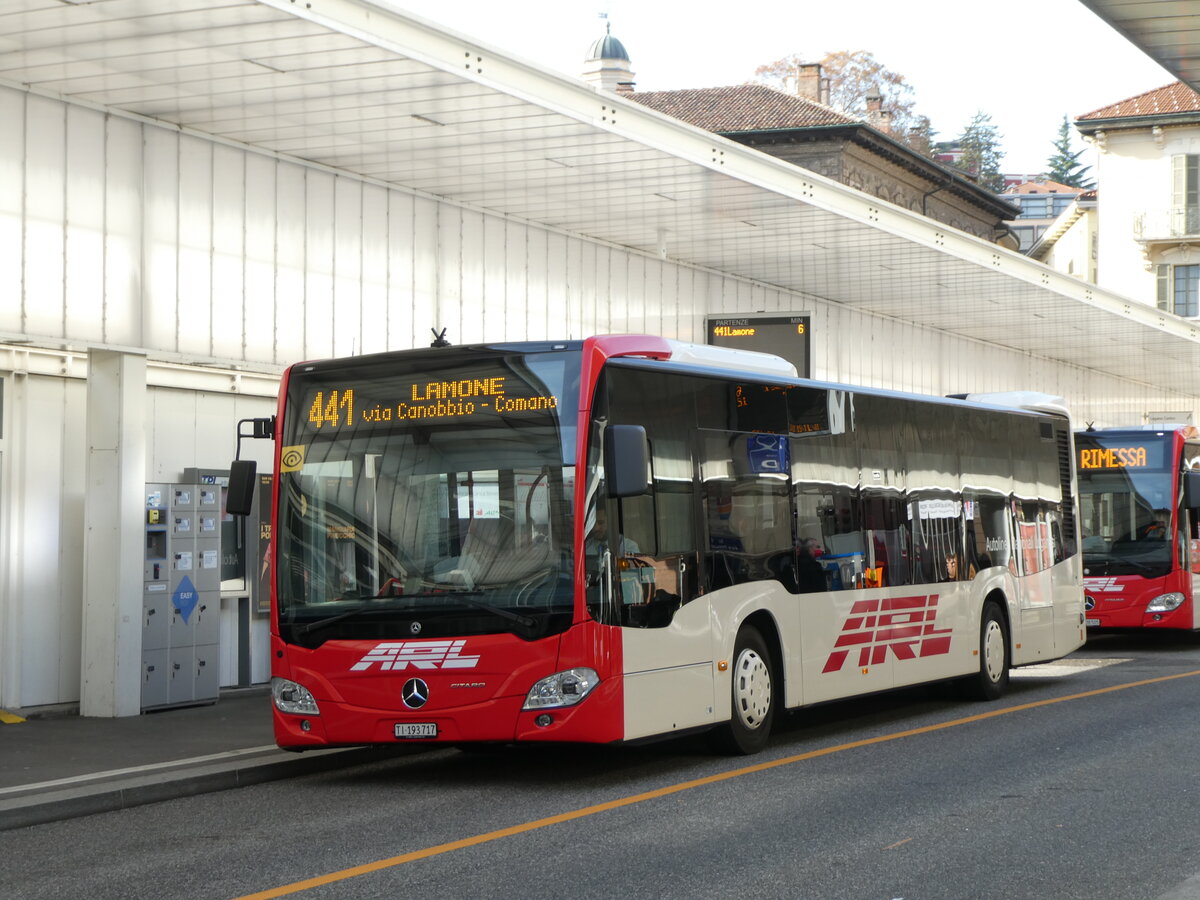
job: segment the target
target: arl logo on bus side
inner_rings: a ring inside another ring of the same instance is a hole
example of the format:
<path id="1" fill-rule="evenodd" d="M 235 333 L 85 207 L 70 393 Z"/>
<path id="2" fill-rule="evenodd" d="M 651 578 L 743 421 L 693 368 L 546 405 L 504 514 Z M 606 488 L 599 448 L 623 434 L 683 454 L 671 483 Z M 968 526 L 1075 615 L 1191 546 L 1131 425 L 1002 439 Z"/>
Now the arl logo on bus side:
<path id="1" fill-rule="evenodd" d="M 477 667 L 480 656 L 462 656 L 461 652 L 465 645 L 465 640 L 439 641 L 404 641 L 379 643 L 349 669 L 353 671 L 366 671 L 377 663 L 382 671 L 403 671 L 410 665 L 415 669 L 467 669 Z"/>
<path id="2" fill-rule="evenodd" d="M 935 629 L 934 624 L 937 612 L 938 594 L 923 596 L 867 599 L 855 601 L 835 643 L 835 649 L 828 658 L 822 673 L 840 671 L 853 648 L 859 648 L 858 664 L 860 668 L 881 664 L 890 651 L 898 661 L 949 653 L 952 629 Z"/>

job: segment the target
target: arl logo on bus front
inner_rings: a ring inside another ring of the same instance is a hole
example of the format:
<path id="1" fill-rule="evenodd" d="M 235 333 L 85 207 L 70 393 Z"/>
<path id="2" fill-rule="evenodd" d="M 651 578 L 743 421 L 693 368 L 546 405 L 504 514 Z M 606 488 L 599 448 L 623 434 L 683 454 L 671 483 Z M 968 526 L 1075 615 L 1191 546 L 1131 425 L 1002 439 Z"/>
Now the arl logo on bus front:
<path id="1" fill-rule="evenodd" d="M 410 666 L 414 669 L 462 669 L 475 668 L 479 662 L 480 656 L 462 656 L 461 652 L 465 645 L 464 639 L 449 641 L 400 641 L 379 643 L 351 667 L 350 671 L 366 671 L 376 664 L 384 671 L 402 671 Z"/>
<path id="2" fill-rule="evenodd" d="M 856 600 L 835 644 L 835 649 L 829 656 L 822 673 L 840 671 L 853 648 L 859 648 L 858 664 L 860 668 L 883 663 L 890 651 L 898 661 L 945 654 L 950 651 L 951 629 L 935 629 L 934 622 L 937 612 L 938 594 L 924 596 Z"/>

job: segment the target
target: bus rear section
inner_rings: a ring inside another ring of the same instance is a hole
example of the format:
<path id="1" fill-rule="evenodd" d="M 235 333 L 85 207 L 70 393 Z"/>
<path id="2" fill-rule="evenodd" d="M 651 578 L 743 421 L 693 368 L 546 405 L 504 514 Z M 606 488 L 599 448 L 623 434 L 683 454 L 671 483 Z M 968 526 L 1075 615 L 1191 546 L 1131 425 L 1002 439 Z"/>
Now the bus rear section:
<path id="1" fill-rule="evenodd" d="M 1146 426 L 1126 429 L 1091 429 L 1076 434 L 1087 623 L 1091 631 L 1134 629 L 1200 629 L 1200 608 L 1195 601 L 1200 583 L 1200 433 L 1193 426 L 1165 427 Z"/>

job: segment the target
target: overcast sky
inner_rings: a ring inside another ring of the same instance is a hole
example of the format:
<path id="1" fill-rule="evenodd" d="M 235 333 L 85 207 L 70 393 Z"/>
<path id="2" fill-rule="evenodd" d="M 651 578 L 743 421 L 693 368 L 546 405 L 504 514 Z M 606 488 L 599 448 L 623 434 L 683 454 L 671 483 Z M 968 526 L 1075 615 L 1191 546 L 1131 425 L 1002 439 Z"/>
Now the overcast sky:
<path id="1" fill-rule="evenodd" d="M 937 141 L 956 138 L 978 110 L 989 114 L 1001 137 L 1005 172 L 1035 174 L 1045 169 L 1064 114 L 1074 117 L 1176 80 L 1076 0 L 962 0 L 952 3 L 929 0 L 857 0 L 842 2 L 803 0 L 749 3 L 667 0 L 508 0 L 381 0 L 495 48 L 563 74 L 579 77 L 588 48 L 606 29 L 598 13 L 607 12 L 612 32 L 629 51 L 637 91 L 734 85 L 750 80 L 758 66 L 794 54 L 816 61 L 832 50 L 865 50 L 905 78 L 915 91 L 915 111 L 931 118 Z"/>

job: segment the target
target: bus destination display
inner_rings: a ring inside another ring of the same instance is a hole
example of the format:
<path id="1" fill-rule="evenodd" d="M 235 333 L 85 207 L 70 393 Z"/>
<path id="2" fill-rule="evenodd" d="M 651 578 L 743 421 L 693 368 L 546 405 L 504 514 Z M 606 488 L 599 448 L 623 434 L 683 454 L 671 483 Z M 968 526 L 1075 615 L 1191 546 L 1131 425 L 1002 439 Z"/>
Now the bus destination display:
<path id="1" fill-rule="evenodd" d="M 1163 447 L 1161 443 L 1144 442 L 1134 443 L 1126 442 L 1121 444 L 1088 446 L 1081 441 L 1078 448 L 1079 470 L 1117 470 L 1140 469 L 1158 469 L 1162 468 Z"/>
<path id="2" fill-rule="evenodd" d="M 351 384 L 329 385 L 306 393 L 303 403 L 308 427 L 313 430 L 341 430 L 395 423 L 444 422 L 454 420 L 518 416 L 556 411 L 560 402 L 557 395 L 549 393 L 530 393 L 531 386 L 525 382 L 502 375 L 451 380 L 396 382 L 386 385 L 391 396 L 384 399 L 379 396 L 382 385 L 376 382 L 363 387 Z"/>

